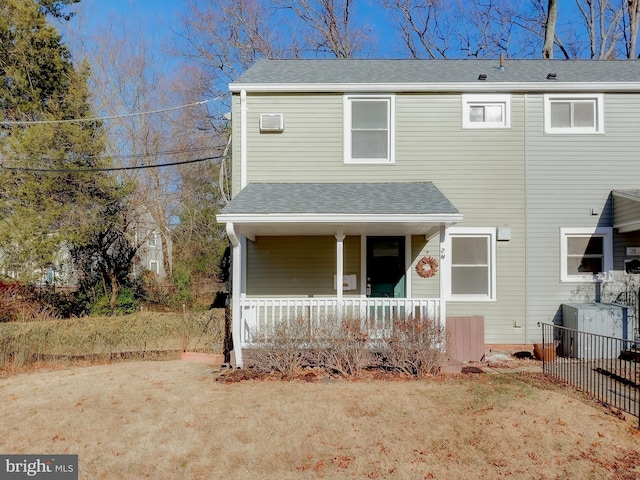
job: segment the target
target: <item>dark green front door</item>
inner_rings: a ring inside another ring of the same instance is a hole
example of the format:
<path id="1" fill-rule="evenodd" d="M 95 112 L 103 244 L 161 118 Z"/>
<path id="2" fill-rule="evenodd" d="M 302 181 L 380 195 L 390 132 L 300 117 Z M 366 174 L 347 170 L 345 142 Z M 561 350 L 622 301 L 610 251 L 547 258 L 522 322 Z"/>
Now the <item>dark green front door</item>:
<path id="1" fill-rule="evenodd" d="M 367 282 L 370 287 L 370 297 L 378 297 L 401 298 L 405 297 L 405 237 L 367 237 Z"/>

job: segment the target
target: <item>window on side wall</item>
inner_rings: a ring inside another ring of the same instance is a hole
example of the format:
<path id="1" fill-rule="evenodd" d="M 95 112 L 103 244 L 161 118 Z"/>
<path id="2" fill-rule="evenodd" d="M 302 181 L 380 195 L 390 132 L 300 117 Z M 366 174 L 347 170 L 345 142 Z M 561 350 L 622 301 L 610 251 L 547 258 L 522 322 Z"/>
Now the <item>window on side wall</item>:
<path id="1" fill-rule="evenodd" d="M 604 133 L 603 94 L 574 94 L 572 95 L 545 95 L 544 99 L 545 115 L 545 132 L 552 134 L 587 134 Z"/>
<path id="2" fill-rule="evenodd" d="M 462 95 L 462 126 L 466 129 L 497 128 L 510 128 L 510 95 Z"/>
<path id="3" fill-rule="evenodd" d="M 604 274 L 612 269 L 612 229 L 607 227 L 593 229 L 567 228 L 561 229 L 561 278 L 563 282 L 592 282 L 595 275 Z"/>
<path id="4" fill-rule="evenodd" d="M 448 258 L 449 280 L 447 287 L 447 296 L 449 300 L 460 301 L 491 301 L 496 300 L 496 241 L 494 228 L 464 228 L 452 227 L 447 230 L 447 238 L 445 248 L 445 259 Z"/>
<path id="5" fill-rule="evenodd" d="M 147 246 L 155 248 L 157 244 L 156 241 L 156 232 L 152 232 L 151 234 L 150 232 L 147 242 Z"/>
<path id="6" fill-rule="evenodd" d="M 155 260 L 150 260 L 149 263 L 149 271 L 150 271 L 156 274 L 159 274 L 160 272 L 159 266 L 159 262 Z"/>
<path id="7" fill-rule="evenodd" d="M 394 163 L 394 121 L 395 97 L 387 95 L 346 95 L 344 99 L 344 139 L 345 163 Z"/>

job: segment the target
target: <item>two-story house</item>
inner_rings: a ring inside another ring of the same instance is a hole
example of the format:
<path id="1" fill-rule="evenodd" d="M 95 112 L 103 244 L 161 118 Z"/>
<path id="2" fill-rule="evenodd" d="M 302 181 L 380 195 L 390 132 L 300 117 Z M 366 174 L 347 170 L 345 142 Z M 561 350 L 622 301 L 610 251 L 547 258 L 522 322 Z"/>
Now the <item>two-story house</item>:
<path id="1" fill-rule="evenodd" d="M 482 316 L 485 344 L 529 344 L 540 340 L 539 322 L 558 321 L 562 304 L 571 300 L 577 290 L 595 289 L 605 273 L 624 270 L 625 264 L 640 252 L 640 194 L 640 134 L 640 63 L 633 61 L 466 60 L 262 60 L 229 86 L 233 96 L 233 199 L 217 218 L 225 223 L 233 248 L 233 334 L 237 364 L 242 365 L 241 347 L 252 343 L 267 322 L 296 315 L 316 318 L 344 308 L 374 317 L 383 331 L 387 316 L 414 311 L 444 321 L 447 316 Z"/>

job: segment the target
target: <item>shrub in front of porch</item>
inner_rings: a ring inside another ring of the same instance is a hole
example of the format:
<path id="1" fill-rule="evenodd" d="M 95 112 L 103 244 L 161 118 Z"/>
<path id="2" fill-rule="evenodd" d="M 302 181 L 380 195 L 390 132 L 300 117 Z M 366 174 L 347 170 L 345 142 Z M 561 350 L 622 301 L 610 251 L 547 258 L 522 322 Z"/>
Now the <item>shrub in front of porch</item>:
<path id="1" fill-rule="evenodd" d="M 434 319 L 414 316 L 394 317 L 383 331 L 379 328 L 373 328 L 374 321 L 366 317 L 348 315 L 341 317 L 329 317 L 311 320 L 302 316 L 275 322 L 267 332 L 262 334 L 252 348 L 246 349 L 244 354 L 246 367 L 265 373 L 275 372 L 289 377 L 305 368 L 316 368 L 333 375 L 359 377 L 363 371 L 377 368 L 418 377 L 436 373 L 446 360 L 444 328 Z"/>
<path id="2" fill-rule="evenodd" d="M 388 369 L 414 376 L 420 377 L 436 373 L 447 360 L 446 349 L 446 339 L 445 328 L 437 322 L 429 318 L 413 317 L 395 317 L 393 321 L 393 330 L 389 338 L 385 339 L 385 347 L 381 351 L 383 358 L 383 365 Z"/>

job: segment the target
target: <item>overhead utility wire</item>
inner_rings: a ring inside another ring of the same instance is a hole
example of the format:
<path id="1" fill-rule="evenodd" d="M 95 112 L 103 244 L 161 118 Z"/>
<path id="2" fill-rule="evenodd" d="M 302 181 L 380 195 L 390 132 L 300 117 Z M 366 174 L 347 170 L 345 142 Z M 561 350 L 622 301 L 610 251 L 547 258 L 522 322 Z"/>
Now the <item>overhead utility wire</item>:
<path id="1" fill-rule="evenodd" d="M 185 161 L 167 163 L 152 165 L 144 165 L 124 167 L 97 168 L 75 169 L 52 169 L 36 168 L 14 167 L 7 167 L 1 164 L 0 163 L 0 168 L 5 170 L 12 171 L 48 173 L 83 173 L 100 172 L 117 171 L 142 169 L 157 168 L 187 164 L 200 162 L 224 158 L 224 155 L 222 156 L 207 157 Z"/>
<path id="2" fill-rule="evenodd" d="M 24 121 L 0 121 L 0 125 L 22 125 L 45 124 L 72 123 L 75 122 L 90 122 L 138 116 L 150 115 L 160 113 L 177 110 L 199 105 L 205 104 L 215 99 L 210 99 L 188 104 L 169 108 L 150 111 L 127 114 L 109 116 L 88 118 L 83 118 L 60 120 L 46 120 Z"/>

